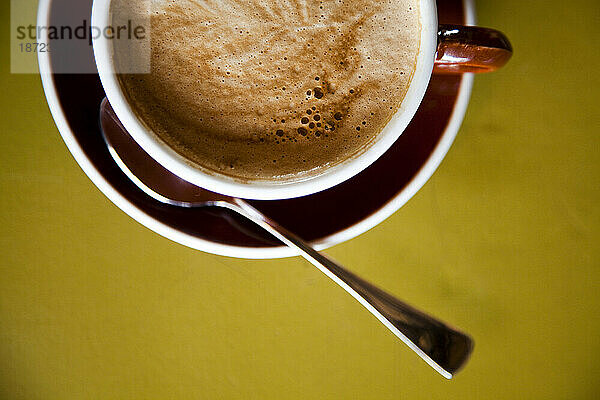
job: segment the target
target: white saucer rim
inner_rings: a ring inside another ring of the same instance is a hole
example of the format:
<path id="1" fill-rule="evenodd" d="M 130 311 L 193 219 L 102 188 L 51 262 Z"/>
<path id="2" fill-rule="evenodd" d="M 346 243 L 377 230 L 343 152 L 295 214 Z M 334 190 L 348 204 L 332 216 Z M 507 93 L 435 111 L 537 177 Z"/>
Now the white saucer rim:
<path id="1" fill-rule="evenodd" d="M 285 246 L 273 247 L 244 247 L 218 243 L 192 236 L 171 227 L 157 220 L 134 205 L 117 191 L 102 175 L 85 154 L 69 125 L 60 104 L 51 71 L 50 53 L 39 53 L 39 69 L 43 88 L 50 110 L 60 134 L 67 147 L 83 171 L 105 196 L 126 214 L 147 228 L 173 241 L 194 249 L 222 256 L 251 259 L 272 259 L 297 256 L 294 250 Z M 316 250 L 322 250 L 352 239 L 371 229 L 389 217 L 411 199 L 430 178 L 439 166 L 452 145 L 464 118 L 470 97 L 473 83 L 473 74 L 465 74 L 462 79 L 451 117 L 441 138 L 431 155 L 407 186 L 385 205 L 363 220 L 345 229 L 313 243 Z M 38 7 L 38 26 L 49 26 L 49 14 L 52 0 L 40 0 Z M 475 24 L 475 11 L 473 0 L 463 0 L 467 24 Z M 46 31 L 42 31 L 41 42 L 47 42 Z"/>

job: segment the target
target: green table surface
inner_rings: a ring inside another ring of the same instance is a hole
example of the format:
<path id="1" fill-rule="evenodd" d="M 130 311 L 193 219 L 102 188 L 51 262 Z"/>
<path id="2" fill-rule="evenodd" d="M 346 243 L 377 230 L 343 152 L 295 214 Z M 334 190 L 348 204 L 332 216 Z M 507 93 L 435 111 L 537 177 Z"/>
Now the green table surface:
<path id="1" fill-rule="evenodd" d="M 8 59 L 8 1 L 1 2 L 0 120 L 0 399 L 590 399 L 598 397 L 600 369 L 599 311 L 600 163 L 597 26 L 600 21 L 599 1 L 478 1 L 478 23 L 505 31 L 516 51 L 509 65 L 497 73 L 476 77 L 470 107 L 454 145 L 433 178 L 403 208 L 371 231 L 326 251 L 343 264 L 400 297 L 471 333 L 477 344 L 468 366 L 450 382 L 440 377 L 336 285 L 301 258 L 261 261 L 231 259 L 192 250 L 155 234 L 127 216 L 100 193 L 75 162 L 60 137 L 47 107 L 38 75 L 10 75 Z"/>

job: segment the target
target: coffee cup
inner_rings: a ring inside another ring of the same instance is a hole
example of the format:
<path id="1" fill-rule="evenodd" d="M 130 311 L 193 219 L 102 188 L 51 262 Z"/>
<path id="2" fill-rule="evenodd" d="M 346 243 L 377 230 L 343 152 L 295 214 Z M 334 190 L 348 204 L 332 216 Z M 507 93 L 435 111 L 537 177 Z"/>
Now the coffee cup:
<path id="1" fill-rule="evenodd" d="M 506 63 L 512 54 L 511 46 L 503 34 L 494 30 L 476 27 L 452 25 L 438 25 L 435 0 L 414 0 L 418 9 L 414 22 L 420 28 L 412 30 L 418 35 L 415 39 L 414 61 L 398 106 L 390 107 L 391 115 L 362 148 L 338 162 L 328 163 L 326 159 L 319 168 L 310 173 L 279 175 L 258 179 L 243 179 L 221 171 L 206 168 L 183 154 L 154 131 L 134 108 L 131 99 L 123 88 L 115 61 L 114 40 L 110 35 L 100 35 L 94 38 L 94 52 L 100 78 L 108 99 L 116 114 L 133 139 L 153 158 L 171 172 L 189 182 L 211 191 L 237 197 L 266 200 L 283 199 L 309 195 L 332 187 L 359 173 L 375 161 L 391 146 L 407 127 L 419 107 L 433 73 L 455 74 L 493 71 Z M 112 26 L 111 1 L 94 0 L 91 25 L 102 29 Z M 330 111 L 331 127 L 325 124 L 325 116 L 322 121 L 329 133 L 315 127 L 314 136 L 334 135 L 336 113 Z M 294 130 L 301 133 L 298 139 L 287 135 L 288 142 L 302 140 L 308 129 L 301 125 Z M 322 86 L 315 86 L 314 92 L 308 91 L 306 101 L 314 100 Z M 277 144 L 286 137 L 278 137 L 283 130 L 273 129 L 275 134 L 270 140 Z M 300 124 L 309 119 L 305 115 L 298 118 Z M 361 125 L 357 123 L 356 130 L 359 138 Z M 320 122 L 310 121 L 313 126 Z M 270 170 L 279 168 L 269 165 Z M 324 81 L 316 75 L 315 79 Z"/>

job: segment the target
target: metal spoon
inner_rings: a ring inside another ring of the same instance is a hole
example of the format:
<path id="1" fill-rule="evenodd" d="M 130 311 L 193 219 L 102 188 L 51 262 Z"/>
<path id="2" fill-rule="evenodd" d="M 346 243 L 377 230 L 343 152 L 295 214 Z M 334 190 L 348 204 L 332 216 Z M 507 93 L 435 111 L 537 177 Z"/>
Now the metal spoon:
<path id="1" fill-rule="evenodd" d="M 149 196 L 160 202 L 181 207 L 208 207 L 213 206 L 227 208 L 254 222 L 286 245 L 297 250 L 299 254 L 330 278 L 359 302 L 394 334 L 439 373 L 449 379 L 466 363 L 473 347 L 473 342 L 469 336 L 450 327 L 438 320 L 404 303 L 347 270 L 314 249 L 306 242 L 268 218 L 244 200 L 207 191 L 178 178 L 147 155 L 128 134 L 105 98 L 102 103 L 100 113 L 101 130 L 111 155 L 119 167 L 131 181 Z"/>

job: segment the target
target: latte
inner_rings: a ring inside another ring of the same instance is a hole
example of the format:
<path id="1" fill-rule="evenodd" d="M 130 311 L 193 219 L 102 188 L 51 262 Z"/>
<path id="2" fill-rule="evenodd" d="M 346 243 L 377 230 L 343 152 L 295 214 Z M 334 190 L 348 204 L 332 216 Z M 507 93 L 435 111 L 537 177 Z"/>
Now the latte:
<path id="1" fill-rule="evenodd" d="M 148 0 L 112 0 L 113 4 L 128 3 L 130 12 L 149 12 L 152 27 L 150 40 L 151 74 L 120 74 L 119 80 L 124 93 L 138 118 L 171 148 L 203 170 L 244 181 L 290 181 L 308 178 L 361 153 L 370 145 L 398 109 L 408 89 L 416 66 L 420 34 L 418 0 L 153 0 L 150 11 L 134 5 Z M 135 62 L 135 56 L 116 50 L 114 57 L 115 65 Z"/>

